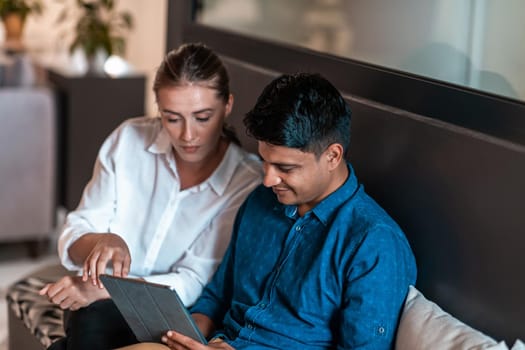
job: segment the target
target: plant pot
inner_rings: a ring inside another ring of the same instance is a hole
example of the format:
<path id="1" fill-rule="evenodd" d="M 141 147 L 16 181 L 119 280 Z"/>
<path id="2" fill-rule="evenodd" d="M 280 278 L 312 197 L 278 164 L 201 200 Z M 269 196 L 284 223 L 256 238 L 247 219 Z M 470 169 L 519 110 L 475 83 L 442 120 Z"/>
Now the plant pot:
<path id="1" fill-rule="evenodd" d="M 25 18 L 23 18 L 20 14 L 16 13 L 12 13 L 1 17 L 5 28 L 5 43 L 7 47 L 12 48 L 22 48 L 22 36 L 25 22 Z"/>
<path id="2" fill-rule="evenodd" d="M 86 74 L 89 75 L 105 75 L 104 66 L 104 64 L 108 56 L 106 52 L 102 49 L 98 49 L 94 54 L 86 57 L 87 65 L 87 70 Z"/>

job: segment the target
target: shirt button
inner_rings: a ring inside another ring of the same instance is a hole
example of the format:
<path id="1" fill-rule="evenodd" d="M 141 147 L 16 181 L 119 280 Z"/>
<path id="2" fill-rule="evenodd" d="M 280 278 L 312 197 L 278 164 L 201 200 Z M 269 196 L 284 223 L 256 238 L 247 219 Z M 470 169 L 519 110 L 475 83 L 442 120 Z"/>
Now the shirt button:
<path id="1" fill-rule="evenodd" d="M 266 304 L 265 303 L 261 303 L 260 306 L 260 308 L 264 309 L 265 307 L 266 309 Z"/>
<path id="2" fill-rule="evenodd" d="M 385 331 L 384 327 L 379 327 L 378 330 L 379 334 L 383 334 Z"/>
<path id="3" fill-rule="evenodd" d="M 253 325 L 249 324 L 247 326 L 248 329 L 252 330 L 254 328 Z"/>
<path id="4" fill-rule="evenodd" d="M 303 228 L 300 226 L 296 226 L 295 230 L 298 231 L 299 231 Z"/>

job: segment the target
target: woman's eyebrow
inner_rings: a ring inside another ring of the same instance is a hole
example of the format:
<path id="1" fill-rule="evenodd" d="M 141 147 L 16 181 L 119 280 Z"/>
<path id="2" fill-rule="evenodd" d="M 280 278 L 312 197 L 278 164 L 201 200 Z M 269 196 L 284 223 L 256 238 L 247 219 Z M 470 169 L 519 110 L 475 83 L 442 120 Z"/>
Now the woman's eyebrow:
<path id="1" fill-rule="evenodd" d="M 207 112 L 213 112 L 214 110 L 214 108 L 205 108 L 200 110 L 194 111 L 191 113 L 196 114 Z"/>
<path id="2" fill-rule="evenodd" d="M 203 108 L 203 109 L 192 111 L 191 114 L 198 114 L 208 112 L 214 112 L 215 109 L 213 108 Z M 178 116 L 183 117 L 183 114 L 169 109 L 161 109 L 160 111 L 163 113 L 165 113 Z"/>
<path id="3" fill-rule="evenodd" d="M 182 116 L 182 114 L 171 110 L 169 109 L 161 109 L 160 111 L 163 113 L 167 113 L 175 115 Z"/>

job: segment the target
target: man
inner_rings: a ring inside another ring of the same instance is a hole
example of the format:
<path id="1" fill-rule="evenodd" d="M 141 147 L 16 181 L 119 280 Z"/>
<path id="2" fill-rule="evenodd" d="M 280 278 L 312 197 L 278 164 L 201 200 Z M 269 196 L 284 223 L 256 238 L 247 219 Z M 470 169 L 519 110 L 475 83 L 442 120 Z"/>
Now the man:
<path id="1" fill-rule="evenodd" d="M 207 347 L 171 330 L 163 340 L 170 348 L 179 349 L 231 348 L 244 349 L 392 349 L 398 321 L 409 285 L 416 282 L 415 260 L 409 245 L 401 229 L 364 191 L 344 156 L 348 148 L 351 113 L 339 92 L 321 76 L 312 74 L 282 75 L 264 89 L 255 106 L 243 120 L 249 133 L 258 140 L 258 149 L 263 160 L 265 173 L 263 185 L 253 191 L 238 211 L 231 242 L 224 259 L 213 278 L 191 310 L 202 333 L 211 339 Z"/>

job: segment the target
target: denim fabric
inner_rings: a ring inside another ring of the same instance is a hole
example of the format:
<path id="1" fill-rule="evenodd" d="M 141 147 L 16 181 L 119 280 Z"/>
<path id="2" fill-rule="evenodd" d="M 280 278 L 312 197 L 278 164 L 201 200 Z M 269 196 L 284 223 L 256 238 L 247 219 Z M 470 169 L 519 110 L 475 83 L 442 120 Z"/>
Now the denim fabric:
<path id="1" fill-rule="evenodd" d="M 234 228 L 233 238 L 223 261 L 216 273 L 191 311 L 209 315 L 228 338 L 228 342 L 237 349 L 331 349 L 392 349 L 399 316 L 410 284 L 414 284 L 416 279 L 415 259 L 403 232 L 378 204 L 366 194 L 349 166 L 350 174 L 344 185 L 303 216 L 298 216 L 296 207 L 279 204 L 271 189 L 259 186 L 248 198 L 239 211 Z"/>

